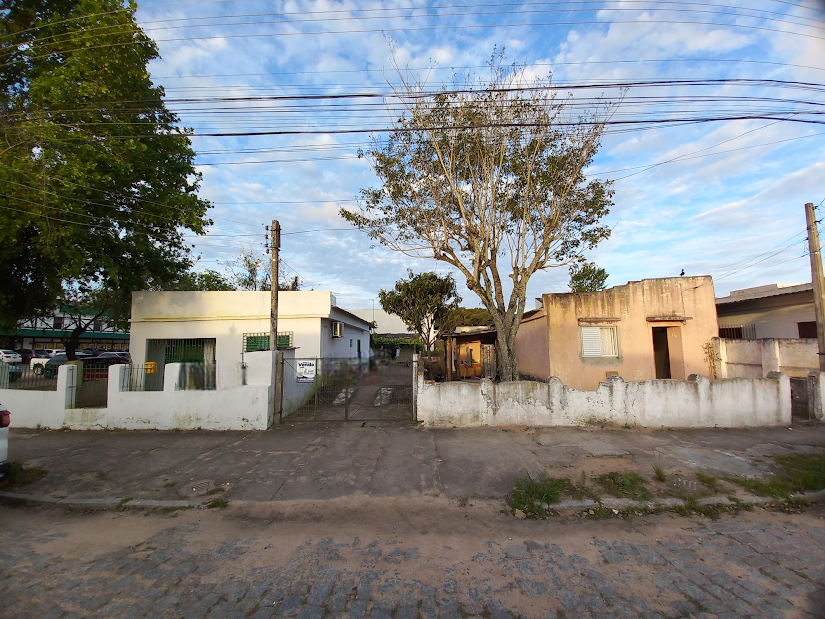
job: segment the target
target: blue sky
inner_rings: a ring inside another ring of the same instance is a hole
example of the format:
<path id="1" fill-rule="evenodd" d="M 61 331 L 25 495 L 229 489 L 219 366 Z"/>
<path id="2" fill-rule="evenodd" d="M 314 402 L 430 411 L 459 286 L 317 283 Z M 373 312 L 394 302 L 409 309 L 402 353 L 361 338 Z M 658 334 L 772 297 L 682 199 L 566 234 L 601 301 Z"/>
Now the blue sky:
<path id="1" fill-rule="evenodd" d="M 783 80 L 815 85 L 803 87 L 725 82 L 630 89 L 617 117 L 742 115 L 761 110 L 780 114 L 776 120 L 752 119 L 625 129 L 607 134 L 588 175 L 615 180 L 615 205 L 606 220 L 614 234 L 588 257 L 607 269 L 610 286 L 644 278 L 694 274 L 713 274 L 717 297 L 735 289 L 775 282 L 810 282 L 810 268 L 804 245 L 804 203 L 825 201 L 825 124 L 790 122 L 778 119 L 825 120 L 811 112 L 825 107 L 825 72 L 825 2 L 707 0 L 703 2 L 452 2 L 313 2 L 257 0 L 153 0 L 139 3 L 138 21 L 158 43 L 162 58 L 149 65 L 154 81 L 165 86 L 169 107 L 179 113 L 183 125 L 204 133 L 311 129 L 313 134 L 245 137 L 194 137 L 198 168 L 204 175 L 200 195 L 214 203 L 210 235 L 192 240 L 202 268 L 218 268 L 245 246 L 263 252 L 263 225 L 277 217 L 283 227 L 282 253 L 289 275 L 298 274 L 307 287 L 333 290 L 344 307 L 370 307 L 379 289 L 391 287 L 408 269 L 448 272 L 446 264 L 412 259 L 371 244 L 365 234 L 352 230 L 337 216 L 340 206 L 354 206 L 359 189 L 375 185 L 378 180 L 357 153 L 369 135 L 323 133 L 334 129 L 388 126 L 393 120 L 382 104 L 353 110 L 349 105 L 307 108 L 290 101 L 247 100 L 257 96 L 387 92 L 396 81 L 388 38 L 395 42 L 395 56 L 438 88 L 455 70 L 482 69 L 495 48 L 504 49 L 508 60 L 527 65 L 533 74 L 552 72 L 555 84 L 661 80 Z M 555 268 L 533 276 L 527 298 L 567 288 L 567 268 Z M 618 98 L 618 88 L 606 87 L 593 94 Z M 463 289 L 464 305 L 479 306 L 475 295 Z M 645 104 L 631 97 L 655 97 Z"/>

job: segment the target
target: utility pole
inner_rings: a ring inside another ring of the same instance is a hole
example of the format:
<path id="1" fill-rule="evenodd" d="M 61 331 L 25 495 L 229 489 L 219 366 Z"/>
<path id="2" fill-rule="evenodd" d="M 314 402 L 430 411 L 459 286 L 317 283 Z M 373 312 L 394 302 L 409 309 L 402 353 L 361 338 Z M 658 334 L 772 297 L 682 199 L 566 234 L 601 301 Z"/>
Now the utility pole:
<path id="1" fill-rule="evenodd" d="M 272 254 L 271 265 L 271 303 L 270 326 L 270 350 L 277 351 L 277 333 L 278 311 L 278 283 L 280 239 L 281 229 L 278 220 L 272 220 L 270 245 Z"/>
<path id="2" fill-rule="evenodd" d="M 807 203 L 805 206 L 809 249 L 817 329 L 817 335 L 819 354 L 819 365 L 820 371 L 825 371 L 825 298 L 825 282 L 816 217 L 813 203 Z"/>
<path id="3" fill-rule="evenodd" d="M 274 416 L 274 423 L 280 423 L 283 409 L 283 395 L 284 359 L 283 352 L 278 351 L 277 343 L 279 276 L 279 257 L 281 229 L 278 220 L 272 220 L 270 245 L 272 253 L 271 266 L 271 302 L 270 325 L 270 350 L 275 352 L 275 365 Z"/>

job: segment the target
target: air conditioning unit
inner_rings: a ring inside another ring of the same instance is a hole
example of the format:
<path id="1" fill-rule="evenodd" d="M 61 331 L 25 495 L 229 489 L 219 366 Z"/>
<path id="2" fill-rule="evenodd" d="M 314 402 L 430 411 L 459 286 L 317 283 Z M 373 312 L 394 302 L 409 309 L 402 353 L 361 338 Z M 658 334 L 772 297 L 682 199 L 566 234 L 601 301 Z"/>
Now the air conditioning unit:
<path id="1" fill-rule="evenodd" d="M 331 325 L 332 327 L 332 338 L 339 338 L 343 337 L 344 327 L 344 323 L 339 321 L 332 321 Z"/>

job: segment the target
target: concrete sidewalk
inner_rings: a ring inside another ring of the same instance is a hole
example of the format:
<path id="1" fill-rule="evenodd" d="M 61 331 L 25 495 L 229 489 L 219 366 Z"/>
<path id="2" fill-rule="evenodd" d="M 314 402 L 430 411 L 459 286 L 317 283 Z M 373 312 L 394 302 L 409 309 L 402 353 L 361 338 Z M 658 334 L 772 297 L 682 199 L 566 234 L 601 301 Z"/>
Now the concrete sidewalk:
<path id="1" fill-rule="evenodd" d="M 648 479 L 660 495 L 669 489 L 654 480 L 653 465 L 664 467 L 671 479 L 680 480 L 689 494 L 697 472 L 726 476 L 763 477 L 775 472 L 771 456 L 790 453 L 822 453 L 825 449 L 825 425 L 746 430 L 670 430 L 650 431 L 582 428 L 428 429 L 405 425 L 366 426 L 330 425 L 285 425 L 267 432 L 48 431 L 12 429 L 10 440 L 10 458 L 49 471 L 44 479 L 15 491 L 32 495 L 77 499 L 124 497 L 135 499 L 182 500 L 194 482 L 206 481 L 223 488 L 227 499 L 258 502 L 332 499 L 349 496 L 414 498 L 423 496 L 456 499 L 466 497 L 489 498 L 506 496 L 519 476 L 544 474 L 575 479 L 611 471 L 635 470 Z"/>

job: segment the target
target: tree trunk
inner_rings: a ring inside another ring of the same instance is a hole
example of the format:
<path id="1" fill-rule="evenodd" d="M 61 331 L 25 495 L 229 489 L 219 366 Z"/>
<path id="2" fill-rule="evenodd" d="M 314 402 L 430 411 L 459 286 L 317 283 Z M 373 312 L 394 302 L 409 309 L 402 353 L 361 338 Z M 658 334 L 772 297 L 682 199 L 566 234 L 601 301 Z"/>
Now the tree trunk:
<path id="1" fill-rule="evenodd" d="M 73 329 L 69 338 L 66 344 L 66 350 L 67 360 L 72 361 L 77 360 L 76 354 L 79 344 L 80 335 L 87 330 L 81 324 Z"/>
<path id="2" fill-rule="evenodd" d="M 516 381 L 520 378 L 515 350 L 515 335 L 511 326 L 506 326 L 502 329 L 498 329 L 497 337 L 499 345 L 498 349 L 499 359 L 499 370 L 501 381 Z"/>

